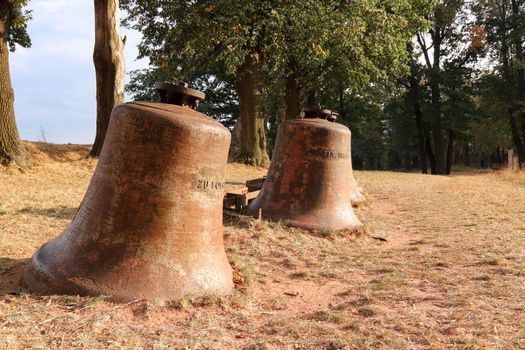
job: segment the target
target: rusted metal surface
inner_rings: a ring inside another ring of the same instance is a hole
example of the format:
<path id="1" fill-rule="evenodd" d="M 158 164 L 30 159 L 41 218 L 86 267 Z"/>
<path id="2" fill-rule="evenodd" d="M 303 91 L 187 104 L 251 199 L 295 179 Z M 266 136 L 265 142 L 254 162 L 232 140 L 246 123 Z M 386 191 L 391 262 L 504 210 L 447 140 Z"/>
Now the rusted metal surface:
<path id="1" fill-rule="evenodd" d="M 233 286 L 231 268 L 226 257 L 223 244 L 222 205 L 224 190 L 224 176 L 230 137 L 230 132 L 219 123 L 187 107 L 163 103 L 133 102 L 117 106 L 114 110 L 100 159 L 84 199 L 70 226 L 57 238 L 43 245 L 33 256 L 31 268 L 26 272 L 25 280 L 32 290 L 39 293 L 94 295 L 105 294 L 117 301 L 143 299 L 171 300 L 190 294 L 194 295 L 223 294 L 230 292 Z"/>
<path id="2" fill-rule="evenodd" d="M 247 207 L 246 214 L 257 218 L 261 209 L 263 218 L 274 221 L 281 221 L 287 224 L 310 229 L 325 230 L 358 229 L 363 226 L 355 215 L 351 206 L 350 189 L 350 174 L 348 170 L 351 166 L 350 146 L 350 131 L 343 125 L 324 119 L 310 117 L 284 122 L 279 126 L 276 143 L 270 167 L 259 196 Z"/>
<path id="3" fill-rule="evenodd" d="M 349 150 L 350 158 L 350 172 L 349 176 L 350 180 L 350 192 L 351 201 L 352 205 L 356 207 L 366 202 L 366 199 L 363 194 L 363 190 L 358 184 L 353 175 L 352 161 L 351 154 L 351 141 L 350 143 L 350 152 Z M 324 109 L 319 106 L 303 108 L 304 118 L 314 118 L 325 119 L 330 121 L 335 122 L 339 114 L 335 112 L 328 109 Z"/>

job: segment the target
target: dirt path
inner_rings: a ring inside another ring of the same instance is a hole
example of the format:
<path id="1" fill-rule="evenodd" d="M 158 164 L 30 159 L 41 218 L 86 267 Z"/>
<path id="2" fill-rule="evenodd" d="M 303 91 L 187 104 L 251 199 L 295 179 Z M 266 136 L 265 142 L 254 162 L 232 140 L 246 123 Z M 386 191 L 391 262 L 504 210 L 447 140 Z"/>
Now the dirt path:
<path id="1" fill-rule="evenodd" d="M 382 252 L 373 254 L 391 257 L 392 268 L 401 280 L 394 284 L 397 288 L 380 304 L 393 314 L 400 315 L 400 319 L 420 319 L 412 326 L 422 331 L 416 333 L 425 339 L 423 343 L 432 348 L 443 347 L 447 341 L 468 346 L 494 348 L 525 348 L 523 329 L 525 322 L 523 297 L 525 290 L 525 184 L 510 184 L 497 175 L 489 174 L 463 174 L 450 177 L 432 177 L 420 175 L 403 174 L 393 177 L 388 175 L 372 174 L 376 178 L 368 184 L 371 201 L 368 208 L 362 210 L 371 229 L 371 233 L 385 237 L 388 241 L 377 248 Z M 367 178 L 363 177 L 362 182 L 367 183 Z M 382 286 L 384 292 L 388 287 Z"/>

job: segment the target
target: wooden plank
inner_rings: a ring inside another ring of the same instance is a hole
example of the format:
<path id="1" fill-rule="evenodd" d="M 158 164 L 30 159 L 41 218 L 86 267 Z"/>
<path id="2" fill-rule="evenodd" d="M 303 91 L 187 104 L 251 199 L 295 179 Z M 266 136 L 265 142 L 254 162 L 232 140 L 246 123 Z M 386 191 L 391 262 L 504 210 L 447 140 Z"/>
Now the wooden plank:
<path id="1" fill-rule="evenodd" d="M 250 201 L 256 198 L 260 192 L 260 190 L 256 190 L 258 191 L 254 191 L 250 192 L 247 194 L 246 195 L 247 200 Z"/>
<path id="2" fill-rule="evenodd" d="M 243 188 L 231 189 L 226 191 L 226 197 L 239 195 L 246 194 L 249 192 L 248 187 L 241 187 Z"/>
<path id="3" fill-rule="evenodd" d="M 228 190 L 225 194 L 223 201 L 223 209 L 234 209 L 235 211 L 240 213 L 253 199 L 257 197 L 260 192 L 260 190 L 249 191 L 247 186 L 243 188 L 241 188 L 230 190 Z"/>
<path id="4" fill-rule="evenodd" d="M 261 189 L 263 184 L 265 180 L 265 176 L 261 178 L 254 179 L 248 180 L 246 182 L 246 187 L 248 188 L 248 192 L 256 191 Z"/>

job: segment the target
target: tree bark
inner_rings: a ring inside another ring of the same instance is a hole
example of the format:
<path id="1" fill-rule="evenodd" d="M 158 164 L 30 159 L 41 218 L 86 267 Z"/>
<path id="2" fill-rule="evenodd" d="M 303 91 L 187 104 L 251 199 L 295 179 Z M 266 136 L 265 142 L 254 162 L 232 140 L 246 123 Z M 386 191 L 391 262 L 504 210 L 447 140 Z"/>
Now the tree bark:
<path id="1" fill-rule="evenodd" d="M 517 123 L 516 122 L 516 117 L 514 112 L 514 108 L 510 107 L 507 112 L 510 126 L 513 143 L 515 147 L 518 154 L 518 158 L 521 165 L 525 162 L 525 151 L 520 135 Z"/>
<path id="2" fill-rule="evenodd" d="M 419 102 L 418 101 L 414 103 L 414 110 L 416 122 L 418 142 L 419 160 L 421 172 L 424 174 L 428 174 L 427 163 L 426 148 L 424 135 L 423 124 L 423 114 L 422 114 Z"/>
<path id="3" fill-rule="evenodd" d="M 420 162 L 420 168 L 423 174 L 427 174 L 427 160 L 425 140 L 423 125 L 423 114 L 421 110 L 421 106 L 420 101 L 422 94 L 420 90 L 418 79 L 416 77 L 416 73 L 415 62 L 411 62 L 411 74 L 409 78 L 409 86 L 410 90 L 409 95 L 412 101 L 413 106 L 417 132 L 418 144 L 418 151 Z M 411 47 L 409 50 L 410 55 L 413 55 Z"/>
<path id="4" fill-rule="evenodd" d="M 311 107 L 320 106 L 320 102 L 316 92 L 317 91 L 313 90 L 308 94 L 307 101 L 308 107 Z"/>
<path id="5" fill-rule="evenodd" d="M 24 167 L 28 165 L 28 156 L 25 151 L 20 139 L 16 124 L 14 109 L 14 93 L 10 78 L 8 37 L 8 18 L 11 6 L 8 2 L 0 1 L 0 165 L 6 165 L 15 164 L 20 167 Z"/>
<path id="6" fill-rule="evenodd" d="M 507 112 L 513 143 L 517 151 L 520 164 L 525 163 L 525 149 L 520 134 L 519 128 L 517 122 L 516 123 L 517 117 L 515 102 L 511 95 L 507 100 L 508 106 Z M 505 8 L 501 12 L 502 17 L 501 20 L 504 29 L 501 34 L 501 46 L 500 51 L 504 78 L 508 86 L 513 86 L 513 79 L 510 70 L 510 65 L 509 61 L 510 49 L 509 47 L 510 43 L 507 33 L 508 29 L 508 23 Z"/>
<path id="7" fill-rule="evenodd" d="M 455 132 L 453 129 L 449 129 L 448 132 L 448 144 L 447 149 L 446 170 L 446 174 L 449 175 L 451 174 L 451 169 L 453 162 L 454 150 Z"/>
<path id="8" fill-rule="evenodd" d="M 414 109 L 414 114 L 416 125 L 418 144 L 418 153 L 420 169 L 423 174 L 428 174 L 427 164 L 427 160 L 425 140 L 425 136 L 423 126 L 423 114 L 421 108 L 422 93 L 420 87 L 420 83 L 417 70 L 418 70 L 416 61 L 414 58 L 414 47 L 412 43 L 408 43 L 407 46 L 407 51 L 410 57 L 410 71 L 408 89 L 409 87 L 409 94 L 408 94 Z"/>
<path id="9" fill-rule="evenodd" d="M 119 0 L 94 0 L 95 20 L 95 44 L 93 58 L 96 74 L 96 79 L 97 119 L 96 138 L 90 156 L 98 157 L 101 152 L 109 123 L 112 110 L 115 106 L 124 102 L 124 83 L 125 71 L 123 51 L 124 47 L 124 40 L 121 38 L 119 30 L 120 23 L 119 14 Z"/>
<path id="10" fill-rule="evenodd" d="M 521 116 L 522 134 L 522 139 L 525 140 L 525 106 L 521 105 L 525 102 L 525 58 L 523 50 L 523 46 L 522 35 L 514 33 L 513 38 L 513 42 L 515 50 L 515 58 L 517 62 L 516 68 L 517 82 L 517 94 L 518 100 L 516 104 L 517 105 L 518 115 Z M 521 15 L 520 10 L 520 3 L 516 0 L 512 0 L 512 12 L 515 17 L 520 18 Z M 525 149 L 519 163 L 524 164 L 525 162 Z M 521 28 L 514 28 L 514 32 L 515 31 L 519 33 Z"/>
<path id="11" fill-rule="evenodd" d="M 466 142 L 464 144 L 464 166 L 469 167 L 470 165 L 470 149 L 469 144 L 470 143 Z"/>
<path id="12" fill-rule="evenodd" d="M 252 165 L 265 166 L 269 164 L 269 158 L 267 152 L 267 146 L 265 128 L 265 118 L 262 111 L 260 80 L 261 58 L 259 53 L 253 53 L 246 56 L 245 61 L 239 73 L 238 90 L 241 125 L 241 133 L 240 142 L 241 146 L 240 155 L 240 160 Z"/>
<path id="13" fill-rule="evenodd" d="M 418 147 L 420 163 L 420 167 L 423 174 L 427 174 L 428 172 L 427 168 L 425 140 L 424 136 L 423 123 L 423 116 L 419 102 L 420 101 L 414 101 L 414 110 L 416 122 L 418 142 Z"/>
<path id="14" fill-rule="evenodd" d="M 301 112 L 301 108 L 300 97 L 301 89 L 298 81 L 292 74 L 286 78 L 285 95 L 286 115 L 285 113 L 286 120 L 293 119 L 297 118 Z"/>
<path id="15" fill-rule="evenodd" d="M 429 134 L 428 136 L 427 134 L 426 141 L 426 150 L 428 157 L 430 165 L 431 170 L 431 174 L 435 175 L 436 173 L 437 175 L 436 163 L 436 159 L 433 152 Z"/>
<path id="16" fill-rule="evenodd" d="M 436 174 L 446 174 L 445 161 L 445 156 L 442 133 L 441 112 L 441 98 L 439 82 L 440 84 L 440 58 L 441 52 L 440 48 L 441 44 L 441 40 L 439 33 L 433 34 L 434 54 L 432 72 L 430 79 L 431 95 L 431 105 L 432 127 L 432 131 L 435 151 L 434 151 L 436 162 Z"/>

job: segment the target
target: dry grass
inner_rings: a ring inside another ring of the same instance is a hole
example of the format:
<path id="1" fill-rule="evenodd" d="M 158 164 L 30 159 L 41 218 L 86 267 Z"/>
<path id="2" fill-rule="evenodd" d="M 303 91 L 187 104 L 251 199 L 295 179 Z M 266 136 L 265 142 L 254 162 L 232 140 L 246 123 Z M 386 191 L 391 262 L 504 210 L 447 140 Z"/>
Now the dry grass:
<path id="1" fill-rule="evenodd" d="M 525 167 L 523 167 L 520 171 L 514 172 L 507 168 L 499 172 L 498 174 L 505 179 L 518 184 L 522 184 L 525 185 Z"/>
<path id="2" fill-rule="evenodd" d="M 235 269 L 236 292 L 228 298 L 188 298 L 166 305 L 140 301 L 122 305 L 110 303 L 102 298 L 84 298 L 64 296 L 40 297 L 25 294 L 0 296 L 0 349 L 54 348 L 120 349 L 524 349 L 525 343 L 525 183 L 520 176 L 510 177 L 504 173 L 461 173 L 457 176 L 446 177 L 384 172 L 357 172 L 356 177 L 366 190 L 370 203 L 357 211 L 367 227 L 367 234 L 359 236 L 342 233 L 322 236 L 280 225 L 239 218 L 225 218 L 225 241 L 230 260 Z M 10 278 L 41 244 L 60 233 L 70 221 L 83 196 L 95 165 L 95 161 L 82 159 L 89 149 L 84 146 L 51 146 L 39 144 L 33 151 L 41 153 L 40 165 L 23 173 L 12 170 L 0 171 L 0 288 L 4 292 L 17 289 L 8 285 Z M 228 184 L 232 187 L 265 171 L 231 163 L 228 167 Z"/>

